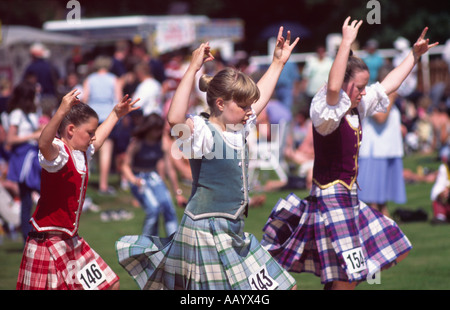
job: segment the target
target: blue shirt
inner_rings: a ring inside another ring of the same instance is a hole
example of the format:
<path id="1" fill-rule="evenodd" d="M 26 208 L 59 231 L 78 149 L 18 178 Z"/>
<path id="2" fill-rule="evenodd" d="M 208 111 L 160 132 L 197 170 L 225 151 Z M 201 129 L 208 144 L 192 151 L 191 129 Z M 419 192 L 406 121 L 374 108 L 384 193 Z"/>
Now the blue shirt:
<path id="1" fill-rule="evenodd" d="M 95 72 L 88 76 L 87 80 L 89 87 L 89 94 L 88 103 L 97 113 L 99 117 L 99 121 L 102 122 L 105 120 L 112 110 L 115 104 L 116 99 L 115 96 L 115 88 L 116 78 L 114 74 L 110 73 L 100 74 Z"/>
<path id="2" fill-rule="evenodd" d="M 30 74 L 30 73 L 35 75 L 39 84 L 42 88 L 42 94 L 55 95 L 55 82 L 58 77 L 58 74 L 55 68 L 52 67 L 50 63 L 49 63 L 43 59 L 37 59 L 31 63 L 27 68 L 24 75 Z"/>
<path id="3" fill-rule="evenodd" d="M 384 60 L 382 56 L 377 53 L 372 53 L 374 54 L 366 54 L 368 55 L 363 58 L 364 61 L 367 65 L 369 69 L 370 77 L 369 84 L 371 84 L 375 83 L 378 79 L 378 75 L 379 69 L 383 66 L 384 62 Z"/>

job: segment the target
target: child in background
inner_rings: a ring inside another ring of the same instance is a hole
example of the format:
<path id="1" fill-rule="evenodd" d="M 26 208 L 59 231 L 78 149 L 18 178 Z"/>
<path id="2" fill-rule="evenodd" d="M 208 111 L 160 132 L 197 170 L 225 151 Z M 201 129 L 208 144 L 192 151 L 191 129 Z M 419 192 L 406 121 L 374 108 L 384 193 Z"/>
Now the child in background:
<path id="1" fill-rule="evenodd" d="M 450 155 L 448 152 L 444 152 L 441 158 L 442 162 L 439 167 L 438 172 L 435 183 L 432 188 L 430 197 L 432 201 L 433 214 L 433 218 L 431 222 L 433 225 L 440 224 L 448 224 L 450 219 Z"/>
<path id="2" fill-rule="evenodd" d="M 185 289 L 196 290 L 219 289 L 291 289 L 295 287 L 295 281 L 261 246 L 259 242 L 253 235 L 244 232 L 244 221 L 248 207 L 248 183 L 247 176 L 248 152 L 245 141 L 251 126 L 255 124 L 257 115 L 264 109 L 270 98 L 282 70 L 298 40 L 290 44 L 290 31 L 285 40 L 282 34 L 284 28 L 280 27 L 272 63 L 265 74 L 256 85 L 254 81 L 244 73 L 231 68 L 222 69 L 214 77 L 203 75 L 200 79 L 200 89 L 207 92 L 207 100 L 211 114 L 186 117 L 190 95 L 193 89 L 196 74 L 202 67 L 205 62 L 213 60 L 208 43 L 201 44 L 193 53 L 190 64 L 174 95 L 168 114 L 168 120 L 175 135 L 181 135 L 180 140 L 183 144 L 183 153 L 189 157 L 193 178 L 192 192 L 179 228 L 170 239 L 144 236 L 124 236 L 116 244 L 120 264 L 124 267 L 137 282 L 141 289 Z"/>
<path id="3" fill-rule="evenodd" d="M 313 98 L 310 110 L 313 127 L 315 160 L 313 170 L 313 185 L 308 198 L 303 201 L 291 193 L 286 200 L 280 200 L 272 212 L 265 228 L 262 244 L 277 260 L 287 270 L 300 273 L 308 272 L 320 277 L 326 289 L 353 289 L 361 281 L 381 270 L 386 269 L 405 258 L 411 248 L 411 243 L 393 221 L 359 201 L 357 193 L 358 153 L 362 135 L 361 120 L 375 112 L 385 111 L 389 104 L 388 95 L 397 90 L 422 55 L 438 43 L 429 45 L 428 40 L 424 39 L 427 29 L 423 31 L 409 55 L 402 63 L 388 74 L 382 82 L 366 87 L 369 81 L 369 69 L 362 60 L 352 55 L 351 48 L 362 22 L 352 21 L 349 16 L 345 21 L 342 30 L 343 37 L 334 62 L 330 71 L 328 82 Z"/>
<path id="4" fill-rule="evenodd" d="M 79 222 L 88 182 L 88 164 L 96 150 L 100 148 L 119 119 L 137 108 L 133 107 L 136 101 L 132 101 L 126 96 L 118 103 L 105 121 L 98 127 L 98 114 L 87 105 L 78 101 L 76 89 L 64 96 L 58 109 L 39 137 L 39 160 L 42 167 L 41 196 L 36 209 L 30 221 L 33 228 L 27 238 L 18 278 L 17 289 L 49 290 L 56 289 L 119 289 L 119 278 L 95 251 L 78 234 Z"/>
<path id="5" fill-rule="evenodd" d="M 21 230 L 24 243 L 31 228 L 29 220 L 32 213 L 33 205 L 33 192 L 40 192 L 41 169 L 38 162 L 38 139 L 41 133 L 42 128 L 39 127 L 38 116 L 36 109 L 35 99 L 36 95 L 36 85 L 29 82 L 23 81 L 14 88 L 7 106 L 8 119 L 7 122 L 5 150 L 9 152 L 7 177 L 8 181 L 13 182 L 18 186 L 21 205 Z"/>
<path id="6" fill-rule="evenodd" d="M 165 123 L 164 119 L 154 112 L 143 118 L 132 134 L 133 137 L 127 149 L 122 168 L 122 174 L 129 181 L 132 194 L 139 202 L 146 213 L 142 233 L 144 235 L 149 235 L 158 236 L 159 220 L 160 212 L 165 220 L 165 227 L 167 236 L 172 235 L 176 230 L 178 226 L 176 214 L 172 201 L 171 195 L 164 182 L 164 176 L 168 174 L 178 206 L 183 206 L 185 200 L 181 190 L 178 186 L 178 180 L 170 159 L 170 139 L 163 139 L 163 131 Z"/>

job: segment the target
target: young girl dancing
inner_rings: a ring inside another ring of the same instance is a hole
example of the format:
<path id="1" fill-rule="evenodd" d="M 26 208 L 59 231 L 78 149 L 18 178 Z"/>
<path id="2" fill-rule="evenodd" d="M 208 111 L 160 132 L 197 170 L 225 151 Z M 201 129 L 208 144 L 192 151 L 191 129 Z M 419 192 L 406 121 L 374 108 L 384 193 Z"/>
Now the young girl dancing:
<path id="1" fill-rule="evenodd" d="M 317 93 L 312 102 L 310 112 L 313 124 L 315 159 L 313 171 L 313 185 L 308 198 L 303 201 L 292 193 L 284 200 L 280 200 L 272 212 L 264 229 L 262 244 L 277 260 L 287 270 L 300 273 L 309 272 L 319 276 L 326 289 L 353 289 L 361 281 L 381 270 L 389 267 L 405 258 L 412 245 L 393 221 L 359 201 L 357 194 L 358 151 L 362 136 L 361 119 L 374 113 L 384 111 L 389 104 L 388 95 L 397 89 L 421 56 L 437 43 L 429 45 L 425 28 L 409 55 L 402 64 L 390 72 L 382 82 L 366 87 L 369 80 L 369 72 L 365 63 L 360 59 L 351 55 L 351 45 L 355 40 L 362 21 L 351 21 L 349 16 L 345 21 L 342 30 L 343 37 L 334 62 L 330 71 L 328 83 Z"/>
<path id="2" fill-rule="evenodd" d="M 95 151 L 99 149 L 119 119 L 138 107 L 132 107 L 137 100 L 133 102 L 126 96 L 118 103 L 105 121 L 98 127 L 98 116 L 94 110 L 77 99 L 78 92 L 74 90 L 64 96 L 60 106 L 53 117 L 43 130 L 39 140 L 39 159 L 42 167 L 41 194 L 37 207 L 30 221 L 33 228 L 27 239 L 18 277 L 17 289 L 47 290 L 88 289 L 119 289 L 119 278 L 96 252 L 78 234 L 79 222 L 85 197 L 88 180 L 88 164 Z M 55 138 L 58 132 L 61 138 Z"/>
<path id="3" fill-rule="evenodd" d="M 200 89 L 206 92 L 211 115 L 194 116 L 186 118 L 189 96 L 193 88 L 196 73 L 200 70 L 204 62 L 213 60 L 208 43 L 202 44 L 193 53 L 189 67 L 177 89 L 168 113 L 168 121 L 178 136 L 182 130 L 183 153 L 189 154 L 193 178 L 192 192 L 179 228 L 172 238 L 163 240 L 155 237 L 139 236 L 124 236 L 116 244 L 119 262 L 137 282 L 141 289 L 187 289 L 196 290 L 219 289 L 291 289 L 295 287 L 295 280 L 261 246 L 257 239 L 252 235 L 243 231 L 248 206 L 247 153 L 245 141 L 250 125 L 255 123 L 256 117 L 267 104 L 274 89 L 278 78 L 294 47 L 298 43 L 298 38 L 291 44 L 289 31 L 285 40 L 282 35 L 283 27 L 279 31 L 272 62 L 266 73 L 257 84 L 246 75 L 232 68 L 227 68 L 217 73 L 214 77 L 204 76 L 200 79 Z"/>

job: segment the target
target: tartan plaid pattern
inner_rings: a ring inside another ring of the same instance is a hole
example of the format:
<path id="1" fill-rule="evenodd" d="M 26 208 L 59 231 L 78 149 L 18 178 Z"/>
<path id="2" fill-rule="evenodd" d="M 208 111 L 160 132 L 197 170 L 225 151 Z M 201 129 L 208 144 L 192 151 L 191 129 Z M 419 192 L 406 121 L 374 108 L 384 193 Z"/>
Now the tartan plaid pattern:
<path id="1" fill-rule="evenodd" d="M 28 237 L 26 242 L 20 267 L 16 289 L 21 290 L 82 290 L 83 288 L 76 276 L 76 272 L 89 263 L 95 260 L 102 270 L 107 279 L 96 288 L 100 290 L 106 289 L 120 279 L 118 277 L 104 261 L 87 243 L 83 238 L 76 236 L 66 239 L 61 239 L 58 235 L 44 240 L 38 240 L 34 238 Z"/>
<path id="2" fill-rule="evenodd" d="M 409 251 L 412 247 L 410 242 L 400 229 L 395 222 L 358 200 L 355 187 L 350 191 L 339 183 L 323 190 L 314 185 L 311 194 L 318 199 L 302 200 L 292 193 L 284 199 L 280 199 L 272 211 L 263 230 L 262 246 L 272 254 L 281 265 L 290 271 L 299 273 L 304 272 L 312 273 L 321 278 L 322 283 L 334 281 L 362 281 L 370 274 L 390 267 L 397 257 Z M 341 253 L 361 246 L 368 268 L 356 273 L 351 273 Z"/>
<path id="3" fill-rule="evenodd" d="M 279 284 L 278 289 L 291 289 L 295 284 L 295 279 L 275 261 L 268 252 L 263 249 L 258 241 L 253 235 L 243 232 L 244 223 L 243 219 L 232 220 L 221 218 L 208 218 L 193 221 L 189 216 L 184 215 L 177 232 L 168 238 L 160 238 L 152 236 L 125 236 L 116 241 L 116 246 L 119 262 L 135 280 L 141 289 L 169 289 L 210 290 L 251 289 L 247 277 L 259 270 L 260 266 L 265 265 L 271 277 Z"/>

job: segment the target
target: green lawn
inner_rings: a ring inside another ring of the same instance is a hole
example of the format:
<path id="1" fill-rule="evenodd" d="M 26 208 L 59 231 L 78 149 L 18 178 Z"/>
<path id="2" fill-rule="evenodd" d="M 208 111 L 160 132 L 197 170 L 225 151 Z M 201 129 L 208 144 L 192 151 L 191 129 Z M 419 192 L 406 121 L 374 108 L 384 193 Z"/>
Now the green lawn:
<path id="1" fill-rule="evenodd" d="M 446 290 L 450 288 L 450 243 L 448 239 L 450 235 L 450 225 L 438 226 L 433 226 L 428 222 L 398 223 L 402 229 L 412 242 L 413 248 L 407 259 L 393 268 L 381 273 L 380 284 L 372 284 L 364 283 L 358 286 L 358 290 Z M 115 241 L 120 237 L 127 234 L 140 234 L 144 214 L 142 210 L 131 205 L 131 193 L 119 191 L 117 197 L 101 197 L 96 194 L 95 187 L 95 175 L 93 175 L 88 195 L 104 210 L 117 209 L 123 209 L 133 212 L 135 218 L 125 221 L 101 222 L 100 213 L 86 212 L 81 219 L 80 235 L 96 250 L 121 278 L 121 289 L 128 290 L 137 290 L 138 288 L 134 281 L 117 262 L 114 246 Z M 22 242 L 6 240 L 0 246 L 0 290 L 14 290 L 22 252 Z M 249 216 L 246 222 L 246 231 L 253 233 L 260 241 L 262 233 L 262 229 L 273 206 L 280 197 L 284 197 L 290 192 L 284 191 L 267 194 L 267 202 L 260 208 L 250 209 Z M 416 209 L 420 207 L 427 211 L 431 219 L 431 204 L 429 197 L 432 184 L 426 183 L 407 184 L 408 203 L 402 208 Z M 405 168 L 415 169 L 420 165 L 436 170 L 439 163 L 433 160 L 433 157 L 416 155 L 405 158 Z M 299 290 L 315 290 L 322 289 L 319 279 L 311 274 L 293 274 L 297 281 Z M 303 197 L 307 196 L 307 191 L 297 191 L 296 195 Z M 390 205 L 389 208 L 391 215 L 398 206 Z M 118 185 L 117 176 L 112 176 L 113 185 Z M 178 209 L 178 215 L 182 216 L 182 209 Z"/>

